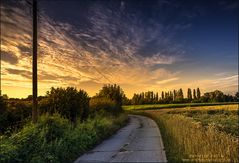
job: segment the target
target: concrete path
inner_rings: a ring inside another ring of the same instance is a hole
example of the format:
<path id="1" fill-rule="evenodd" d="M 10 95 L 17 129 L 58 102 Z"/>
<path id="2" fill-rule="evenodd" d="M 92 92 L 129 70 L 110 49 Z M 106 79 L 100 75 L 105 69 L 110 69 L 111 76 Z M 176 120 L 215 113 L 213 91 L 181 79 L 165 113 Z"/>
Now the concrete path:
<path id="1" fill-rule="evenodd" d="M 114 135 L 108 139 L 104 141 L 94 149 L 78 158 L 74 163 L 89 162 L 147 162 L 167 162 L 165 153 L 160 132 L 158 128 L 156 123 L 151 119 L 143 116 L 129 115 L 129 124 L 120 130 Z"/>

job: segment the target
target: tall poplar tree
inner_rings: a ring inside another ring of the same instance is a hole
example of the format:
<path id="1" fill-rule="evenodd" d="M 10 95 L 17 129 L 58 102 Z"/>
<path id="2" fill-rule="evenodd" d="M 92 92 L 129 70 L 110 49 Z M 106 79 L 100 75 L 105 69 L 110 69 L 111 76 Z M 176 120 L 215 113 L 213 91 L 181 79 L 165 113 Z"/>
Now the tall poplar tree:
<path id="1" fill-rule="evenodd" d="M 188 92 L 187 97 L 189 100 L 192 100 L 192 93 L 190 88 L 188 88 Z"/>
<path id="2" fill-rule="evenodd" d="M 198 87 L 197 89 L 197 99 L 200 99 L 201 95 L 200 89 Z"/>
<path id="3" fill-rule="evenodd" d="M 193 89 L 193 99 L 196 99 L 196 91 L 197 90 Z"/>
<path id="4" fill-rule="evenodd" d="M 182 101 L 184 97 L 183 96 L 183 91 L 181 87 L 178 92 L 178 100 Z"/>

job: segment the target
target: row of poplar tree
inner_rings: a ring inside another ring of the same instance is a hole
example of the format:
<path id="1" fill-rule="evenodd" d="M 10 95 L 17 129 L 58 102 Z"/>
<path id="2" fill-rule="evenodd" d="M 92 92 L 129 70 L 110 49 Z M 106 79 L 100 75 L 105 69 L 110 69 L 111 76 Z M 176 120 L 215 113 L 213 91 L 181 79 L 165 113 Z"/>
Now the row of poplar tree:
<path id="1" fill-rule="evenodd" d="M 184 94 L 182 89 L 180 88 L 179 90 L 167 91 L 162 91 L 160 96 L 158 92 L 156 92 L 156 93 L 152 91 L 143 92 L 138 94 L 135 93 L 131 101 L 132 104 L 140 104 L 159 103 L 168 103 L 172 102 L 176 103 L 187 102 L 191 102 L 193 99 L 194 101 L 201 98 L 201 92 L 199 88 L 195 89 L 188 88 L 187 93 L 187 98 L 184 97 Z"/>

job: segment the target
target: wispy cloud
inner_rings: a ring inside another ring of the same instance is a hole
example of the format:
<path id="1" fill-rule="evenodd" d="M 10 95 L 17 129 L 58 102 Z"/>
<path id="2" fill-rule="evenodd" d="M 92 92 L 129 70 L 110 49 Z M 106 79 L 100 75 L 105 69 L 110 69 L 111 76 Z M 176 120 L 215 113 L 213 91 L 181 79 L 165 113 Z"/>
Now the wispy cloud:
<path id="1" fill-rule="evenodd" d="M 172 71 L 164 67 L 154 68 L 160 65 L 173 65 L 183 60 L 184 50 L 182 45 L 173 41 L 173 36 L 179 30 L 189 29 L 191 25 L 187 23 L 179 23 L 165 26 L 159 21 L 146 20 L 142 21 L 135 13 L 126 14 L 127 5 L 121 2 L 118 9 L 107 7 L 96 1 L 90 6 L 89 13 L 86 18 L 87 22 L 87 26 L 78 27 L 66 22 L 56 21 L 43 13 L 42 11 L 39 24 L 39 39 L 38 68 L 39 88 L 46 90 L 53 86 L 72 86 L 89 89 L 91 94 L 95 93 L 101 85 L 110 81 L 121 85 L 129 92 L 138 88 L 147 90 L 149 88 L 157 88 L 162 84 L 170 84 L 171 82 L 179 80 L 179 71 Z M 1 10 L 2 42 L 1 46 L 2 54 L 3 80 L 2 84 L 6 87 L 16 86 L 31 89 L 31 73 L 32 69 L 31 54 L 31 34 L 32 32 L 31 19 L 22 2 L 15 7 L 5 4 L 1 6 Z M 168 4 L 165 0 L 163 3 Z"/>
<path id="2" fill-rule="evenodd" d="M 238 83 L 238 78 L 239 80 L 238 75 L 232 75 L 234 76 L 229 76 L 217 79 L 216 81 L 213 81 L 213 84 L 222 85 L 226 86 L 227 85 L 231 85 L 236 83 L 237 81 Z"/>
<path id="3" fill-rule="evenodd" d="M 221 73 L 216 73 L 215 76 L 224 76 L 228 74 L 228 72 L 219 72 Z"/>
<path id="4" fill-rule="evenodd" d="M 177 78 L 174 78 L 163 80 L 157 82 L 157 84 L 164 84 L 174 81 L 179 80 L 179 78 L 175 77 Z"/>
<path id="5" fill-rule="evenodd" d="M 144 63 L 144 64 L 148 65 L 163 64 L 172 64 L 180 60 L 178 59 L 180 58 L 178 58 L 174 56 L 168 56 L 162 55 L 159 53 L 160 54 L 156 54 L 150 57 L 146 57 Z"/>
<path id="6" fill-rule="evenodd" d="M 80 87 L 80 83 L 89 81 L 101 84 L 109 82 L 105 79 L 107 78 L 114 83 L 129 85 L 135 85 L 148 86 L 156 82 L 155 81 L 175 74 L 162 68 L 151 71 L 151 67 L 158 64 L 172 64 L 177 61 L 177 56 L 173 56 L 161 55 L 160 50 L 156 50 L 152 57 L 143 57 L 138 51 L 144 44 L 146 39 L 148 43 L 156 38 L 154 37 L 159 37 L 160 30 L 158 31 L 151 28 L 145 29 L 141 27 L 136 17 L 132 16 L 126 15 L 120 10 L 113 13 L 111 8 L 104 8 L 101 4 L 97 3 L 91 7 L 92 14 L 88 17 L 91 27 L 86 29 L 80 29 L 67 23 L 57 22 L 45 15 L 40 17 L 39 48 L 39 84 L 48 82 L 48 87 L 57 85 L 59 86 L 70 85 Z M 25 13 L 21 7 L 4 6 L 1 11 L 3 16 L 2 29 L 4 32 L 2 36 L 3 42 L 2 46 L 3 54 L 3 71 L 5 75 L 3 75 L 3 85 L 15 85 L 13 78 L 18 77 L 18 84 L 21 78 L 21 84 L 28 81 L 30 86 L 31 72 L 31 18 Z M 154 24 L 155 27 L 160 27 L 160 24 Z"/>

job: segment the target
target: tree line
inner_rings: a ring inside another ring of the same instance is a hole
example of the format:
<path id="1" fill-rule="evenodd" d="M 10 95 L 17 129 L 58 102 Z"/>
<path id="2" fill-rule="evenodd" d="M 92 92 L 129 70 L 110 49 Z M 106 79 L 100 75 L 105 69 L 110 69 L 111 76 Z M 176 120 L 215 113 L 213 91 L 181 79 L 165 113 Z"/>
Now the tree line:
<path id="1" fill-rule="evenodd" d="M 188 88 L 186 96 L 181 88 L 177 90 L 169 91 L 163 91 L 159 93 L 151 91 L 144 92 L 137 94 L 135 93 L 131 100 L 125 96 L 124 92 L 120 86 L 115 84 L 113 85 L 108 85 L 104 85 L 100 91 L 94 96 L 90 98 L 86 91 L 82 90 L 78 90 L 72 87 L 62 88 L 52 88 L 47 92 L 45 96 L 38 97 L 39 104 L 38 111 L 38 115 L 47 114 L 52 115 L 56 113 L 65 118 L 69 119 L 70 122 L 75 125 L 77 120 L 82 121 L 86 120 L 89 116 L 93 116 L 103 112 L 116 115 L 122 111 L 122 105 L 155 104 L 184 103 L 193 103 L 220 102 L 239 102 L 239 91 L 233 96 L 224 94 L 222 91 L 216 90 L 212 92 L 207 92 L 201 95 L 201 91 L 199 88 L 193 89 Z M 10 99 L 5 95 L 0 97 L 0 133 L 3 133 L 8 128 L 14 126 L 20 126 L 31 119 L 32 100 L 32 96 L 28 96 L 27 98 L 23 99 Z"/>
<path id="2" fill-rule="evenodd" d="M 189 88 L 188 87 L 186 96 L 185 97 L 182 88 L 181 88 L 177 90 L 167 91 L 163 91 L 159 93 L 157 92 L 150 91 L 138 93 L 139 94 L 135 93 L 131 99 L 124 98 L 124 104 L 130 105 L 129 104 L 135 105 L 142 104 L 159 104 L 180 103 L 195 103 L 214 102 L 237 102 L 239 97 L 239 93 L 237 92 L 234 96 L 227 94 L 227 95 L 222 92 L 223 91 L 216 90 L 212 92 L 207 92 L 202 95 L 201 96 L 201 92 L 200 88 L 194 89 Z"/>
<path id="3" fill-rule="evenodd" d="M 66 118 L 75 126 L 78 121 L 84 122 L 90 116 L 94 116 L 97 114 L 110 114 L 117 115 L 122 112 L 123 97 L 125 97 L 123 90 L 116 84 L 112 85 L 108 85 L 104 85 L 100 91 L 93 97 L 89 97 L 88 93 L 82 89 L 78 90 L 73 87 L 61 88 L 63 87 L 56 88 L 52 88 L 48 91 L 47 91 L 45 96 L 38 97 L 38 116 L 46 114 L 50 115 L 58 114 L 62 117 Z M 10 99 L 5 95 L 0 97 L 0 133 L 3 133 L 7 130 L 11 129 L 15 130 L 16 124 L 20 124 L 16 127 L 19 128 L 24 125 L 25 122 L 31 120 L 31 113 L 32 105 L 31 101 L 33 96 L 29 96 L 25 99 Z"/>

